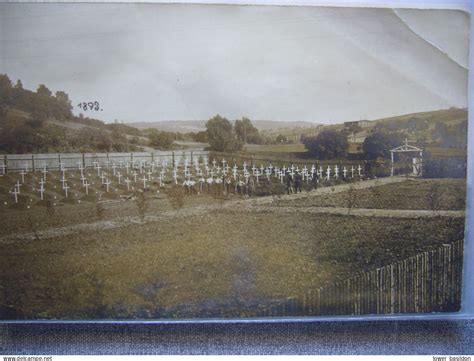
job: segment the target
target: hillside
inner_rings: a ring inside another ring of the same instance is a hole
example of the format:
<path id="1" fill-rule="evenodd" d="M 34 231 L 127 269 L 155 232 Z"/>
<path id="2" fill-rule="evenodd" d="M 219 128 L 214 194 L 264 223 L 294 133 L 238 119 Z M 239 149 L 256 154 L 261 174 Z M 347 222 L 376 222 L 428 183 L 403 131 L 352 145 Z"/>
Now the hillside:
<path id="1" fill-rule="evenodd" d="M 157 129 L 161 131 L 186 133 L 204 131 L 207 120 L 175 120 L 171 121 L 141 122 L 126 123 L 128 125 L 141 130 L 149 128 Z M 287 130 L 304 129 L 318 126 L 318 124 L 309 122 L 297 121 L 293 122 L 285 121 L 257 120 L 252 120 L 252 123 L 259 131 L 271 134 L 281 132 Z"/>
<path id="2" fill-rule="evenodd" d="M 413 113 L 399 116 L 384 118 L 372 121 L 376 123 L 388 124 L 394 122 L 407 122 L 419 120 L 425 120 L 433 123 L 438 122 L 443 122 L 451 125 L 461 122 L 467 118 L 468 114 L 467 109 L 463 108 L 451 108 L 442 110 L 423 112 Z"/>
<path id="3" fill-rule="evenodd" d="M 361 129 L 351 136 L 350 141 L 357 143 L 362 143 L 369 134 L 376 131 L 400 133 L 411 141 L 419 143 L 421 145 L 435 143 L 441 146 L 450 147 L 466 147 L 467 141 L 467 122 L 468 114 L 467 109 L 453 108 L 441 110 L 415 113 L 373 120 L 364 120 Z M 297 138 L 302 135 L 313 136 L 323 130 L 342 130 L 346 124 L 322 125 L 316 131 L 313 127 L 304 129 L 288 130 L 283 134 Z"/>
<path id="4" fill-rule="evenodd" d="M 409 114 L 400 116 L 381 119 L 371 122 L 373 125 L 363 129 L 366 131 L 380 131 L 400 133 L 413 142 L 417 142 L 420 146 L 427 145 L 434 145 L 446 148 L 467 148 L 467 126 L 468 114 L 467 109 L 451 108 L 450 109 Z"/>
<path id="5" fill-rule="evenodd" d="M 191 132 L 197 132 L 205 130 L 205 126 L 206 120 L 171 120 L 169 121 L 145 122 L 141 122 L 125 123 L 128 125 L 136 128 L 140 130 L 149 129 L 156 129 L 161 131 L 174 132 L 186 133 Z"/>
<path id="6" fill-rule="evenodd" d="M 18 80 L 14 85 L 6 74 L 0 74 L 0 153 L 51 152 L 102 151 L 125 151 L 138 150 L 141 144 L 147 141 L 138 129 L 118 123 L 106 124 L 99 120 L 82 116 L 75 116 L 72 112 L 72 106 L 68 94 L 63 91 L 58 91 L 54 93 L 43 84 L 39 85 L 36 91 L 23 88 L 22 82 Z"/>

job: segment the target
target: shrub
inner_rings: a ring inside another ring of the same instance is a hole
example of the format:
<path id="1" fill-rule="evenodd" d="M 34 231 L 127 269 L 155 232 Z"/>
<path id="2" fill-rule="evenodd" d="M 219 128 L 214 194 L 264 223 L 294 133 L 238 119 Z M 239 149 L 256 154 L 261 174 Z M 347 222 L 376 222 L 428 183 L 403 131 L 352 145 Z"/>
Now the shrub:
<path id="1" fill-rule="evenodd" d="M 173 185 L 173 186 L 169 188 L 166 192 L 170 202 L 173 209 L 179 209 L 183 207 L 184 206 L 185 198 L 185 192 L 183 187 L 179 185 Z"/>
<path id="2" fill-rule="evenodd" d="M 144 222 L 148 205 L 146 197 L 144 192 L 140 191 L 137 191 L 135 197 L 135 201 L 140 219 L 142 223 Z"/>
<path id="3" fill-rule="evenodd" d="M 467 173 L 466 166 L 466 158 L 462 157 L 451 157 L 444 159 L 428 159 L 424 160 L 423 167 L 423 178 L 466 178 Z"/>

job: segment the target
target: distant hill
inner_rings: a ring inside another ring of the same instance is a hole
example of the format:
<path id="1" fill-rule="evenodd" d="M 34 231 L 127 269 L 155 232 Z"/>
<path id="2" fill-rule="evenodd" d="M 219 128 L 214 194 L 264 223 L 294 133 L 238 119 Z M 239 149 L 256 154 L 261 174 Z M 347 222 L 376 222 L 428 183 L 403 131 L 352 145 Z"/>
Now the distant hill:
<path id="1" fill-rule="evenodd" d="M 468 115 L 467 109 L 463 108 L 452 108 L 440 110 L 414 113 L 399 116 L 384 118 L 372 121 L 374 125 L 378 124 L 382 124 L 387 125 L 391 123 L 406 124 L 411 124 L 417 121 L 425 121 L 434 124 L 437 122 L 441 122 L 447 125 L 453 125 L 458 124 L 466 120 Z"/>
<path id="2" fill-rule="evenodd" d="M 186 133 L 191 132 L 197 132 L 205 130 L 205 125 L 208 120 L 175 120 L 173 121 L 141 122 L 127 123 L 127 125 L 143 130 L 149 128 L 157 129 L 161 131 L 176 132 Z M 252 120 L 252 124 L 260 131 L 265 132 L 276 132 L 280 130 L 283 130 L 299 128 L 310 128 L 315 127 L 319 124 L 302 121 L 297 121 L 293 122 L 287 121 Z"/>
<path id="3" fill-rule="evenodd" d="M 401 134 L 409 140 L 421 146 L 432 145 L 447 148 L 466 148 L 467 144 L 467 122 L 468 114 L 467 109 L 454 108 L 449 109 L 415 113 L 392 117 L 369 121 L 362 121 L 362 125 L 361 131 L 351 136 L 356 143 L 360 143 L 364 141 L 365 137 L 376 131 Z"/>
<path id="4" fill-rule="evenodd" d="M 150 128 L 159 130 L 161 131 L 186 133 L 191 132 L 197 132 L 205 130 L 205 125 L 208 120 L 171 120 L 169 121 L 143 122 L 125 123 L 128 125 L 136 128 L 141 130 Z"/>
<path id="5" fill-rule="evenodd" d="M 466 147 L 467 109 L 452 108 L 448 109 L 415 113 L 372 120 L 365 120 L 360 124 L 364 125 L 360 131 L 351 135 L 350 142 L 362 143 L 371 132 L 378 131 L 400 133 L 410 141 L 420 145 L 431 144 L 444 147 L 457 147 L 461 148 Z M 323 125 L 315 123 L 300 121 L 291 122 L 287 121 L 252 120 L 252 124 L 263 134 L 271 138 L 275 138 L 280 134 L 295 142 L 299 142 L 300 135 L 314 136 L 323 130 L 341 130 L 345 127 L 345 123 Z M 162 131 L 186 133 L 204 131 L 206 120 L 177 120 L 173 121 L 143 122 L 128 124 L 139 129 L 153 128 Z"/>
<path id="6" fill-rule="evenodd" d="M 467 120 L 468 114 L 467 109 L 457 108 L 451 108 L 440 110 L 414 113 L 403 115 L 372 120 L 362 120 L 360 124 L 362 129 L 358 132 L 350 136 L 349 142 L 362 143 L 367 136 L 373 131 L 393 132 L 400 133 L 410 141 L 415 142 L 420 145 L 427 144 L 437 144 L 444 147 L 456 147 L 461 148 L 466 147 L 467 137 Z M 278 134 L 282 134 L 293 141 L 299 141 L 301 135 L 310 136 L 315 136 L 323 130 L 332 130 L 339 131 L 345 128 L 346 123 L 357 123 L 358 121 L 349 121 L 336 124 L 320 125 L 309 122 L 310 126 L 304 124 L 305 122 L 293 123 L 303 125 L 303 127 L 291 127 L 291 123 L 285 123 L 290 127 L 267 132 L 268 135 L 275 136 Z"/>

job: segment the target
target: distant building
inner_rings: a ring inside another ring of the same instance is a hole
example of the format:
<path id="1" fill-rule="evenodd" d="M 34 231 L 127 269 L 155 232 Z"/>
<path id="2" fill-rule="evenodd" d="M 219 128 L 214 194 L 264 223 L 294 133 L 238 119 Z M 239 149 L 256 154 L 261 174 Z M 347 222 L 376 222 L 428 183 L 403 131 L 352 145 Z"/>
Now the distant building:
<path id="1" fill-rule="evenodd" d="M 361 131 L 361 132 L 349 134 L 347 138 L 349 143 L 363 143 L 365 139 L 368 135 L 369 133 L 366 131 Z"/>
<path id="2" fill-rule="evenodd" d="M 344 127 L 348 128 L 349 127 L 357 125 L 363 128 L 365 128 L 371 126 L 372 123 L 370 121 L 366 120 L 360 120 L 358 121 L 352 121 L 344 122 Z"/>

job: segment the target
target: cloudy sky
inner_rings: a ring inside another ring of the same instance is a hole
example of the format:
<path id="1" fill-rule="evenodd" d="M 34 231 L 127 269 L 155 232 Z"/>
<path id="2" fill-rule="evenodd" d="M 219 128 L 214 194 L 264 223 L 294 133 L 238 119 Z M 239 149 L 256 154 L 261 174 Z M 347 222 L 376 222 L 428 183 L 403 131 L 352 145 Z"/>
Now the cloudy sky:
<path id="1" fill-rule="evenodd" d="M 26 88 L 34 89 L 43 82 L 53 91 L 65 90 L 75 105 L 82 101 L 99 100 L 103 111 L 85 114 L 107 121 L 120 120 L 128 122 L 143 121 L 206 119 L 218 113 L 232 119 L 246 116 L 255 119 L 328 123 L 365 118 L 371 119 L 420 111 L 466 106 L 469 16 L 462 12 L 441 10 L 406 10 L 347 8 L 203 5 L 117 4 L 41 4 L 1 3 L 0 8 L 0 73 L 7 73 L 13 81 L 20 78 Z"/>

